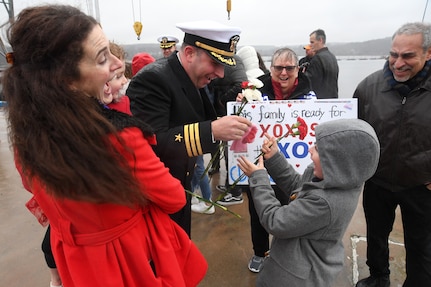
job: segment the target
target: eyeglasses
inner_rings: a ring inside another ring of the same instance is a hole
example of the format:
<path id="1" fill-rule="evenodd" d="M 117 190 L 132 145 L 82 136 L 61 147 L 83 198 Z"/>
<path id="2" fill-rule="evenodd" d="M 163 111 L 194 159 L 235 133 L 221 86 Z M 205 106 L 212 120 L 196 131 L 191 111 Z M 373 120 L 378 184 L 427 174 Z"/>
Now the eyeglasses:
<path id="1" fill-rule="evenodd" d="M 296 67 L 297 69 L 297 66 L 273 66 L 274 70 L 277 72 L 281 73 L 284 70 L 282 69 L 286 69 L 286 72 L 291 72 L 295 70 Z"/>

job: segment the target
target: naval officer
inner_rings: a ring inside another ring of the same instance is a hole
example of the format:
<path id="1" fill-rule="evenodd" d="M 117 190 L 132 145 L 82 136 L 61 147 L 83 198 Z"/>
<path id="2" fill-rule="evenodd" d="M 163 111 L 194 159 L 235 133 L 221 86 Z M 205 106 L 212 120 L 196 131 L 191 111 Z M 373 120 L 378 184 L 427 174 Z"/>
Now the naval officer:
<path id="1" fill-rule="evenodd" d="M 243 117 L 232 115 L 222 117 L 218 119 L 215 111 L 204 89 L 213 79 L 224 77 L 224 67 L 236 65 L 234 55 L 241 30 L 236 27 L 227 26 L 213 21 L 200 21 L 177 24 L 178 28 L 184 32 L 184 39 L 180 50 L 167 58 L 159 60 L 146 66 L 132 79 L 126 94 L 130 97 L 132 113 L 152 126 L 156 134 L 157 144 L 154 148 L 156 153 L 169 169 L 172 175 L 181 181 L 185 189 L 190 190 L 191 181 L 197 156 L 215 151 L 220 141 L 240 139 L 252 123 Z M 183 209 L 170 216 L 191 235 L 191 210 L 190 195 Z"/>
<path id="2" fill-rule="evenodd" d="M 164 59 L 165 58 L 169 57 L 175 50 L 176 52 L 176 45 L 179 41 L 176 37 L 170 36 L 162 36 L 157 39 L 157 40 L 160 44 L 160 48 L 162 51 Z"/>

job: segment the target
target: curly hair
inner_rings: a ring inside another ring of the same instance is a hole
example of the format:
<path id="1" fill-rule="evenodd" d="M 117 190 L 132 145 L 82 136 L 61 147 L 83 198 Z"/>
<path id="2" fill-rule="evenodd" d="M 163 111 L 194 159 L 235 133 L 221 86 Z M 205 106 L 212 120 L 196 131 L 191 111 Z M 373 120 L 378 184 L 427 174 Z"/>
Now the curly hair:
<path id="1" fill-rule="evenodd" d="M 5 96 L 8 103 L 6 113 L 10 142 L 15 153 L 17 164 L 21 167 L 24 178 L 30 183 L 35 178 L 41 181 L 49 194 L 57 197 L 101 203 L 116 203 L 131 206 L 144 205 L 146 201 L 142 188 L 134 177 L 132 168 L 128 166 L 122 154 L 126 151 L 133 156 L 133 151 L 129 151 L 118 135 L 116 127 L 107 119 L 102 114 L 95 90 L 93 95 L 74 89 L 67 83 L 78 82 L 81 76 L 78 64 L 84 56 L 83 43 L 98 24 L 96 20 L 73 7 L 64 5 L 48 5 L 23 9 L 8 31 L 8 36 L 15 58 L 14 64 L 5 71 L 3 82 Z M 116 150 L 108 139 L 108 134 L 113 134 L 122 144 L 123 150 Z"/>

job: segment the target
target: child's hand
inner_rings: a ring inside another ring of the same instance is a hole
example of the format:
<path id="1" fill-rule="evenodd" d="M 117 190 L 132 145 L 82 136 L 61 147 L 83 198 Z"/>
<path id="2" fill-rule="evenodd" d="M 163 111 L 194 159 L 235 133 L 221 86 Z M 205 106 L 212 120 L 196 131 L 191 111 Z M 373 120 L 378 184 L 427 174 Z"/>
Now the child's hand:
<path id="1" fill-rule="evenodd" d="M 256 165 L 243 156 L 242 156 L 237 160 L 239 168 L 244 172 L 245 176 L 246 174 L 249 178 L 254 171 L 261 169 L 265 169 L 264 167 L 263 160 L 262 156 L 259 157 L 257 165 Z"/>
<path id="2" fill-rule="evenodd" d="M 265 133 L 266 138 L 264 141 L 261 149 L 264 154 L 264 158 L 267 159 L 271 158 L 272 156 L 278 152 L 278 146 L 277 139 L 274 137 L 269 137 L 271 136 L 267 133 Z"/>

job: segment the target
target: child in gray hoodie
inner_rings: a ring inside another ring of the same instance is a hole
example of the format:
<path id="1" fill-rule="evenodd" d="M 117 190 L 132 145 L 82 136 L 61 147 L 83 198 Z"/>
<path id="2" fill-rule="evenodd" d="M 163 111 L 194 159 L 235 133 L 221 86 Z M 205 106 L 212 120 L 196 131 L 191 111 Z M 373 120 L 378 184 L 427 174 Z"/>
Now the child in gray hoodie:
<path id="1" fill-rule="evenodd" d="M 257 166 L 242 156 L 238 161 L 238 165 L 249 178 L 249 184 L 254 203 L 262 225 L 273 237 L 269 257 L 265 260 L 263 268 L 257 279 L 257 286 L 269 286 L 309 287 L 331 286 L 344 265 L 344 250 L 342 238 L 358 204 L 358 199 L 363 187 L 364 182 L 374 174 L 379 160 L 380 146 L 373 128 L 367 122 L 357 119 L 343 119 L 322 123 L 315 128 L 316 144 L 309 149 L 312 162 L 301 176 L 278 150 L 276 139 L 266 134 L 267 139 L 262 146 L 263 158 L 260 157 Z M 291 196 L 288 205 L 281 205 L 271 187 L 268 173 L 279 187 Z"/>

